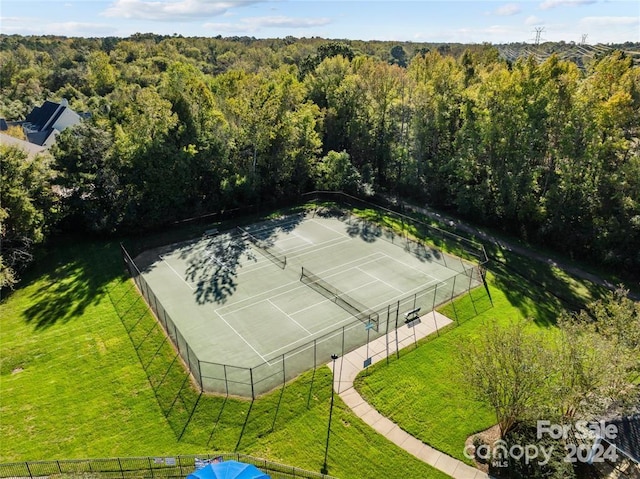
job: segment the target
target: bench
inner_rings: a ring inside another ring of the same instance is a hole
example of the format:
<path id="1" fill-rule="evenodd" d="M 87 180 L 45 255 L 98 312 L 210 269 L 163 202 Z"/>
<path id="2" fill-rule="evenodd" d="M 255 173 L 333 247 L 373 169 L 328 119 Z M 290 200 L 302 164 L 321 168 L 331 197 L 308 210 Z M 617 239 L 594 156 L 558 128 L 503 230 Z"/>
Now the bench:
<path id="1" fill-rule="evenodd" d="M 417 316 L 418 318 L 418 314 L 421 309 L 422 308 L 418 307 L 405 313 L 404 315 L 406 320 L 408 321 L 416 318 Z"/>

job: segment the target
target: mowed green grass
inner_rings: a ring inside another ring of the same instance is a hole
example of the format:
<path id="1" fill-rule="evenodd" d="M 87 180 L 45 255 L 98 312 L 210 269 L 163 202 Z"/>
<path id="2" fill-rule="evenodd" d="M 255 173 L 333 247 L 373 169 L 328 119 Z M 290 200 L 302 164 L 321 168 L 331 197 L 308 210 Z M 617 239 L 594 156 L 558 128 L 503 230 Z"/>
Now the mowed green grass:
<path id="1" fill-rule="evenodd" d="M 543 302 L 534 301 L 522 293 L 514 300 L 515 291 L 506 292 L 496 287 L 495 278 L 489 273 L 489 287 L 494 306 L 476 315 L 470 296 L 466 295 L 439 310 L 450 318 L 460 317 L 461 321 L 439 337 L 429 337 L 416 349 L 407 351 L 397 360 L 393 359 L 387 367 L 383 362 L 376 365 L 366 374 L 361 374 L 356 381 L 356 387 L 365 399 L 373 405 L 380 413 L 396 422 L 400 427 L 429 445 L 459 459 L 472 464 L 463 454 L 464 443 L 468 436 L 492 426 L 496 421 L 493 410 L 487 402 L 476 399 L 464 379 L 463 372 L 464 364 L 459 357 L 459 351 L 477 339 L 486 324 L 496 323 L 505 325 L 525 319 L 533 319 L 530 327 L 552 334 L 556 329 L 553 325 L 554 314 L 558 312 Z M 476 298 L 483 298 L 483 288 L 477 288 L 473 293 Z"/>
<path id="2" fill-rule="evenodd" d="M 175 354 L 129 280 L 125 279 L 118 243 L 70 239 L 51 247 L 17 289 L 0 303 L 0 357 L 2 361 L 0 381 L 0 462 L 97 457 L 192 454 L 220 451 L 236 451 L 315 471 L 323 464 L 331 386 L 331 373 L 325 366 L 254 402 L 198 394 L 186 380 Z M 328 463 L 330 474 L 342 478 L 442 478 L 447 477 L 384 439 L 354 415 L 336 395 Z M 126 311 L 124 324 L 117 312 Z"/>
<path id="3" fill-rule="evenodd" d="M 54 246 L 14 293 L 0 303 L 0 462 L 111 456 L 192 454 L 216 451 L 237 451 L 316 471 L 322 466 L 330 397 L 330 371 L 323 367 L 254 402 L 199 395 L 190 385 L 174 352 L 131 283 L 125 276 L 117 243 L 70 240 Z M 481 287 L 474 293 L 475 303 L 467 296 L 442 309 L 447 316 L 461 318 L 461 324 L 416 350 L 403 352 L 400 360 L 372 368 L 358 386 L 375 407 L 425 442 L 461 459 L 464 438 L 493 424 L 494 418 L 487 404 L 475 401 L 460 378 L 457 351 L 476 336 L 487 322 L 533 317 L 534 327 L 551 330 L 561 303 L 538 285 L 568 284 L 565 278 L 545 265 L 516 258 L 500 258 L 496 276 L 490 280 L 494 308 L 488 310 Z M 329 473 L 340 478 L 436 478 L 444 476 L 377 435 L 336 398 L 329 456 Z M 523 273 L 514 276 L 503 264 L 519 265 Z M 535 275 L 536 284 L 523 281 L 522 274 Z M 574 294 L 582 283 L 572 283 L 568 291 Z"/>

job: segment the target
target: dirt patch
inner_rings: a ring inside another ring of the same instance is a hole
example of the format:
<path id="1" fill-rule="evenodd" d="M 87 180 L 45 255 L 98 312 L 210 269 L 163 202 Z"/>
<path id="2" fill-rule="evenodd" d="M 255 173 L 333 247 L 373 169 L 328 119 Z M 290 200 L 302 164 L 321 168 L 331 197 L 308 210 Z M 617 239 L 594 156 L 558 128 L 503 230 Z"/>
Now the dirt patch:
<path id="1" fill-rule="evenodd" d="M 474 440 L 478 437 L 482 444 L 493 445 L 500 437 L 500 430 L 497 424 L 487 429 L 479 432 L 468 437 L 465 442 L 465 450 L 470 452 L 474 451 Z M 486 473 L 489 473 L 489 464 L 474 460 L 476 468 Z"/>
<path id="2" fill-rule="evenodd" d="M 21 367 L 17 367 L 12 370 L 11 374 L 17 374 L 25 370 Z"/>

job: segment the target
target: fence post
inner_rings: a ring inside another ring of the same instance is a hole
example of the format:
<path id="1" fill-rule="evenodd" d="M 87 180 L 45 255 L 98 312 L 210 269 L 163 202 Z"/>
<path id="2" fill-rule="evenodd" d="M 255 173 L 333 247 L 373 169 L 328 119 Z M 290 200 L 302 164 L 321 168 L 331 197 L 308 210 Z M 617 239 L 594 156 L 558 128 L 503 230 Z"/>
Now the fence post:
<path id="1" fill-rule="evenodd" d="M 400 356 L 399 351 L 398 329 L 398 318 L 400 305 L 400 301 L 398 301 L 397 304 L 396 308 L 395 329 L 396 349 L 396 354 L 398 360 Z"/>
<path id="2" fill-rule="evenodd" d="M 452 287 L 451 296 L 450 300 L 453 308 L 457 323 L 460 324 L 459 321 L 457 310 L 455 306 L 454 298 L 455 290 L 455 286 L 457 275 L 454 278 Z"/>
<path id="3" fill-rule="evenodd" d="M 121 478 L 124 479 L 125 477 L 120 458 L 118 458 L 118 463 L 121 474 Z"/>
<path id="4" fill-rule="evenodd" d="M 283 353 L 282 356 L 282 363 L 283 381 L 283 386 L 286 382 L 286 378 L 285 361 L 285 353 Z"/>
<path id="5" fill-rule="evenodd" d="M 475 301 L 472 294 L 471 293 L 471 289 L 473 278 L 473 274 L 471 274 L 469 278 L 469 280 L 468 293 L 472 303 L 474 310 L 476 316 L 478 313 L 478 311 L 475 304 Z"/>
<path id="6" fill-rule="evenodd" d="M 434 290 L 433 301 L 432 310 L 434 319 L 434 323 L 436 330 L 437 336 L 439 336 L 439 332 L 436 317 L 435 304 L 436 306 L 437 291 L 438 283 L 436 283 Z"/>
<path id="7" fill-rule="evenodd" d="M 251 383 L 252 399 L 255 399 L 254 383 L 253 378 L 253 369 L 251 368 L 249 368 L 250 378 Z"/>
<path id="8" fill-rule="evenodd" d="M 204 392 L 204 388 L 201 370 L 200 361 L 198 357 L 196 356 L 198 372 L 198 376 L 200 387 L 201 392 Z"/>
<path id="9" fill-rule="evenodd" d="M 389 363 L 389 341 L 388 337 L 389 329 L 390 306 L 390 304 L 389 304 L 387 309 L 386 330 L 385 334 L 386 352 L 386 358 L 387 366 Z"/>

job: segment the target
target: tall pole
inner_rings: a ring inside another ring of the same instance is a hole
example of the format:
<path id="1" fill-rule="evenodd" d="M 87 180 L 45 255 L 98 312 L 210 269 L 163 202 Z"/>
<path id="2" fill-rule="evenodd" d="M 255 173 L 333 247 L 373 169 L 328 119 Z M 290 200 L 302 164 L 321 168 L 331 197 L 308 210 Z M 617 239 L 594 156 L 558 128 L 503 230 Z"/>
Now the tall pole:
<path id="1" fill-rule="evenodd" d="M 325 451 L 324 462 L 321 471 L 322 474 L 328 474 L 327 461 L 330 436 L 333 406 L 334 402 L 335 373 L 335 367 L 337 358 L 338 360 L 338 355 L 332 353 L 331 357 L 332 361 L 332 383 L 331 392 L 330 411 L 328 425 L 326 442 Z"/>

